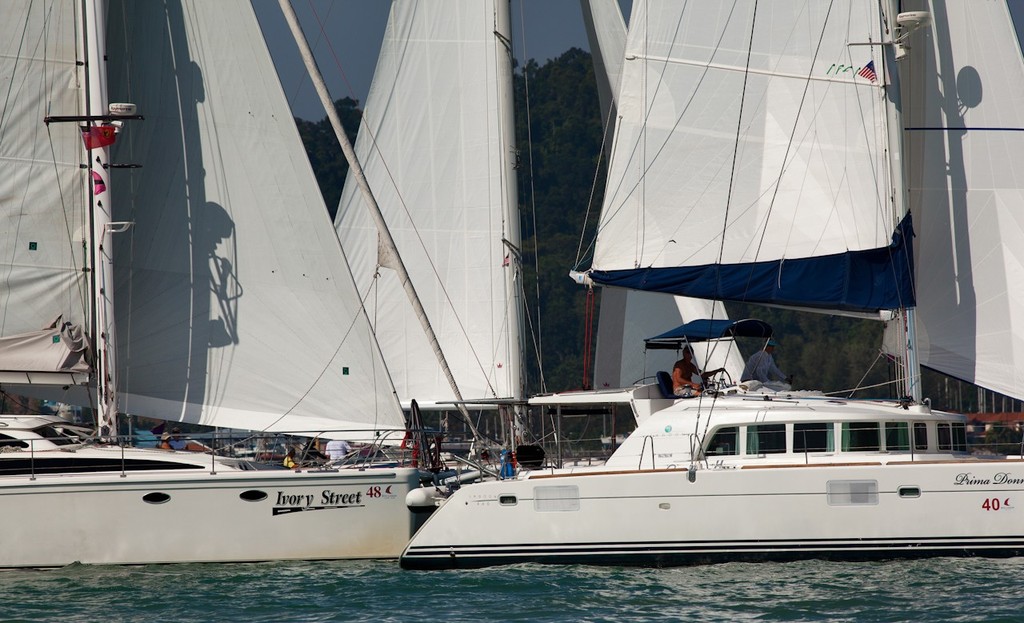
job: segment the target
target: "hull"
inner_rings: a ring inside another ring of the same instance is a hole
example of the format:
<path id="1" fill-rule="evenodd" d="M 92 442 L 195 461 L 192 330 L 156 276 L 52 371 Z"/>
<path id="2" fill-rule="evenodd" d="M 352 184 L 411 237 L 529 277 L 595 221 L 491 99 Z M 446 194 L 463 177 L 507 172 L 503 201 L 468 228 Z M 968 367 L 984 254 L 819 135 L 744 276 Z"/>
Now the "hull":
<path id="1" fill-rule="evenodd" d="M 165 473 L 91 474 L 1 478 L 0 483 L 0 533 L 4 536 L 0 552 L 0 568 L 61 566 L 77 562 L 85 564 L 136 564 L 206 562 L 232 562 L 305 559 L 393 558 L 398 556 L 417 526 L 404 501 L 408 491 L 419 485 L 416 469 L 400 468 L 313 472 L 265 471 Z"/>
<path id="2" fill-rule="evenodd" d="M 475 485 L 456 492 L 418 531 L 400 558 L 403 569 L 466 568 L 515 563 L 588 564 L 671 566 L 732 561 L 784 561 L 810 558 L 856 560 L 908 557 L 983 555 L 1004 557 L 1024 555 L 1024 462 L 1017 460 L 916 462 L 908 460 L 858 465 L 801 465 L 772 467 L 654 471 L 546 476 Z"/>

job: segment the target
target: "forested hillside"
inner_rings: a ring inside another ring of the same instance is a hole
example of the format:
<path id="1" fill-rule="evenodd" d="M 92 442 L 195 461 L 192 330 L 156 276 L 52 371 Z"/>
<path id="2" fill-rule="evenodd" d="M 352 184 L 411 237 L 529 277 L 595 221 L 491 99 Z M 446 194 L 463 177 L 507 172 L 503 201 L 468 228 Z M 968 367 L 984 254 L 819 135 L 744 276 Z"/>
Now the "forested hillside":
<path id="1" fill-rule="evenodd" d="M 603 191 L 604 169 L 601 153 L 601 120 L 590 54 L 574 48 L 542 65 L 531 60 L 517 70 L 515 78 L 517 133 L 521 164 L 518 174 L 524 269 L 527 276 L 529 377 L 532 392 L 564 390 L 583 387 L 585 291 L 566 276 L 574 266 L 582 233 L 584 250 L 592 238 Z M 889 364 L 878 354 L 883 327 L 880 322 L 795 312 L 745 305 L 728 305 L 731 318 L 757 317 L 772 323 L 781 346 L 775 356 L 782 370 L 795 375 L 795 386 L 833 391 L 875 386 L 858 392 L 856 397 L 891 396 Z M 334 214 L 348 168 L 326 119 L 316 122 L 297 120 L 330 213 Z M 978 408 L 978 390 L 973 386 L 926 371 L 923 391 L 937 407 L 970 412 Z M 357 102 L 346 98 L 335 103 L 353 142 L 360 114 Z M 1000 410 L 999 401 L 990 397 L 990 409 Z M 543 387 L 541 381 L 539 358 L 543 358 Z"/>

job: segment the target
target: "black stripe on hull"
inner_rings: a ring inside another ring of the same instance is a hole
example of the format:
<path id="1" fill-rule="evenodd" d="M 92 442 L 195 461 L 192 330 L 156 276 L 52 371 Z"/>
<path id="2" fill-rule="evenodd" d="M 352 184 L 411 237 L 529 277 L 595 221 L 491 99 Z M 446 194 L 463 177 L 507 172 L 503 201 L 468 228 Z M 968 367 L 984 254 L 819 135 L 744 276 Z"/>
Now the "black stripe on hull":
<path id="1" fill-rule="evenodd" d="M 1003 558 L 1024 556 L 1024 537 L 999 538 L 958 538 L 899 540 L 868 540 L 837 542 L 817 541 L 789 541 L 784 544 L 759 543 L 700 545 L 672 545 L 616 544 L 529 546 L 474 546 L 410 548 L 400 559 L 401 568 L 416 570 L 463 569 L 526 563 L 567 565 L 572 564 L 647 567 L 666 567 L 739 562 L 787 562 L 813 559 L 839 561 L 868 561 L 940 557 L 980 557 Z"/>

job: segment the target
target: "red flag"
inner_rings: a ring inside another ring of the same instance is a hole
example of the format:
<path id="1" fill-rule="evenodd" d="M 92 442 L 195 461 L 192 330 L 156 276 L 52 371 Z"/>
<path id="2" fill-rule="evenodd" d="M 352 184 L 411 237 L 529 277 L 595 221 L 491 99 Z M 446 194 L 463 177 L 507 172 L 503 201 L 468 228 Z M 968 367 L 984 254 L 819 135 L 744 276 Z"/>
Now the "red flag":
<path id="1" fill-rule="evenodd" d="M 116 139 L 116 130 L 114 126 L 110 125 L 103 125 L 99 126 L 87 127 L 82 128 L 82 135 L 85 146 L 89 150 L 110 145 L 114 143 Z"/>

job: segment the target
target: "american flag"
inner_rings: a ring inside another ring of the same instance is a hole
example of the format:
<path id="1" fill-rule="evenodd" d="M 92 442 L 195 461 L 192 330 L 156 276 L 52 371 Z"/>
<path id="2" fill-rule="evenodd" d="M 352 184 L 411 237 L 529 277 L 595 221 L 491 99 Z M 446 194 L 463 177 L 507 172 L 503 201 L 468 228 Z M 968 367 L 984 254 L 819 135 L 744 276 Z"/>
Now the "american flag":
<path id="1" fill-rule="evenodd" d="M 858 73 L 858 75 L 867 79 L 874 83 L 877 81 L 877 75 L 875 70 L 873 61 L 869 61 Z"/>

